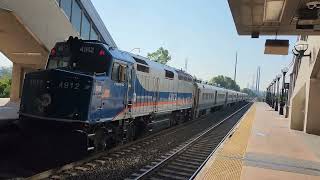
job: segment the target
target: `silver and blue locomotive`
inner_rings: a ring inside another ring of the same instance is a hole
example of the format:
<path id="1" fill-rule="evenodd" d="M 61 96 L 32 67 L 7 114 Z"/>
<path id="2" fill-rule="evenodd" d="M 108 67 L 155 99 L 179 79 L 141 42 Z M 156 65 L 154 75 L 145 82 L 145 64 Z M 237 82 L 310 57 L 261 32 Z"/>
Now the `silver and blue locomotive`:
<path id="1" fill-rule="evenodd" d="M 25 77 L 20 107 L 20 121 L 27 123 L 36 120 L 41 123 L 46 122 L 53 124 L 59 124 L 71 131 L 79 133 L 85 137 L 88 150 L 106 148 L 111 144 L 136 138 L 144 132 L 149 131 L 160 125 L 171 126 L 207 113 L 207 110 L 246 100 L 246 94 L 195 82 L 191 75 L 183 71 L 147 59 L 131 53 L 111 48 L 99 41 L 81 40 L 71 37 L 65 42 L 58 42 L 51 51 L 45 70 L 28 73 Z"/>

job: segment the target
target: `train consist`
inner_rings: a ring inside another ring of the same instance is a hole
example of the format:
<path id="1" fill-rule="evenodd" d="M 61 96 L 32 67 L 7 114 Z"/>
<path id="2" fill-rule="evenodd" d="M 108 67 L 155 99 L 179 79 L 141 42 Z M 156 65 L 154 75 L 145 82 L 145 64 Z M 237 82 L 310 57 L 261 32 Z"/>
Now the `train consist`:
<path id="1" fill-rule="evenodd" d="M 130 140 L 153 128 L 158 125 L 172 126 L 205 114 L 209 111 L 225 106 L 247 100 L 246 94 L 196 82 L 191 75 L 183 71 L 161 64 L 131 53 L 111 48 L 98 41 L 82 40 L 70 37 L 68 41 L 56 43 L 49 56 L 46 69 L 26 74 L 24 82 L 19 114 L 21 123 L 27 124 L 32 122 L 58 124 L 68 131 L 79 134 L 84 137 L 87 150 L 101 150 L 107 148 L 112 144 Z"/>

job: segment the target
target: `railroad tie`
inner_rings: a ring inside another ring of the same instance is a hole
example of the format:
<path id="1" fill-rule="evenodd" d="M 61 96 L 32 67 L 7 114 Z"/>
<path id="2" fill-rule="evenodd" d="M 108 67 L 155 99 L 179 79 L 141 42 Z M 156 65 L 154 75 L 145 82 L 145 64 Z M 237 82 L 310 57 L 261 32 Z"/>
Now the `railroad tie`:
<path id="1" fill-rule="evenodd" d="M 102 160 L 95 160 L 95 162 L 100 163 L 102 165 L 103 165 L 107 162 L 106 161 Z"/>
<path id="2" fill-rule="evenodd" d="M 85 165 L 91 167 L 92 168 L 94 168 L 98 165 L 96 164 L 90 163 L 86 163 Z"/>
<path id="3" fill-rule="evenodd" d="M 83 171 L 87 171 L 89 169 L 81 166 L 78 166 L 74 168 L 77 170 Z"/>

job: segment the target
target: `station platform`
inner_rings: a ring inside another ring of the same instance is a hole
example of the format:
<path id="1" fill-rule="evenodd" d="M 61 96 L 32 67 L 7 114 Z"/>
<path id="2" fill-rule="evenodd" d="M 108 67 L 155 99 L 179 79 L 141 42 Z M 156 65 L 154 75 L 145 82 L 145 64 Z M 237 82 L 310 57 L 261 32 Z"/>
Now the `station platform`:
<path id="1" fill-rule="evenodd" d="M 245 115 L 231 138 L 226 141 L 209 160 L 196 177 L 197 180 L 202 179 L 225 179 L 230 180 L 234 179 L 251 180 L 287 180 L 313 180 L 320 179 L 320 136 L 311 135 L 298 131 L 291 130 L 289 127 L 289 120 L 281 116 L 266 104 L 261 102 L 256 102 Z"/>
<path id="2" fill-rule="evenodd" d="M 19 103 L 10 102 L 10 99 L 8 98 L 0 98 L 0 126 L 5 124 L 13 120 L 14 120 L 18 119 L 18 115 Z"/>

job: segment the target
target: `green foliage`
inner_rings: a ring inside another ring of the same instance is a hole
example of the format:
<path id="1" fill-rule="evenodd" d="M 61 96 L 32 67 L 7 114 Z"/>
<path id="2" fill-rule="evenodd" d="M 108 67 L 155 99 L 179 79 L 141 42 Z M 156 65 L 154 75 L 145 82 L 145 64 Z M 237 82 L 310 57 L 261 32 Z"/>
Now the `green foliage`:
<path id="1" fill-rule="evenodd" d="M 6 98 L 10 96 L 11 82 L 12 81 L 11 78 L 11 68 L 6 68 L 2 67 L 4 68 L 0 69 L 0 98 Z"/>
<path id="2" fill-rule="evenodd" d="M 251 97 L 257 97 L 257 94 L 252 91 L 251 89 L 245 88 L 240 91 L 247 94 Z"/>
<path id="3" fill-rule="evenodd" d="M 233 80 L 229 77 L 221 75 L 214 77 L 208 82 L 211 84 L 216 84 L 227 89 L 231 89 L 236 91 L 240 91 L 240 86 Z"/>
<path id="4" fill-rule="evenodd" d="M 164 47 L 160 47 L 157 51 L 150 53 L 147 54 L 147 57 L 151 60 L 158 62 L 162 64 L 166 64 L 167 62 L 171 60 L 171 57 L 168 50 L 163 48 Z"/>

